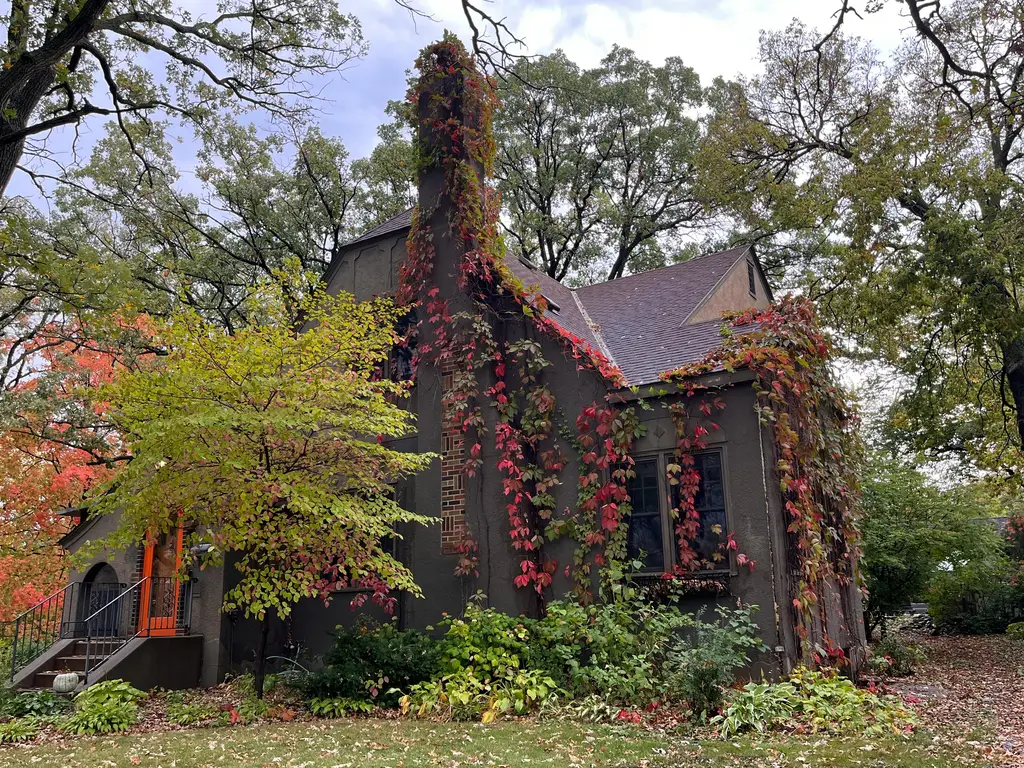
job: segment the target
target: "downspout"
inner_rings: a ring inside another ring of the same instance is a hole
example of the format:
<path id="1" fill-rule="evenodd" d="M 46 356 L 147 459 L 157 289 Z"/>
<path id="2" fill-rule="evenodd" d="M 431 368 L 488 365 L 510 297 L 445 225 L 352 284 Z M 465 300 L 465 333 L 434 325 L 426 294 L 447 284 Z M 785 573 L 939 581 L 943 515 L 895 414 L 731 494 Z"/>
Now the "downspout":
<path id="1" fill-rule="evenodd" d="M 768 545 L 770 569 L 772 584 L 772 600 L 777 643 L 774 650 L 777 655 L 786 653 L 781 628 L 781 619 L 777 591 L 780 586 L 777 580 L 769 497 L 768 493 L 767 470 L 763 439 L 762 420 L 759 412 L 757 421 L 758 427 L 759 450 L 762 469 L 762 482 L 765 505 L 766 523 L 768 534 Z M 787 671 L 785 660 L 781 658 L 783 671 Z"/>

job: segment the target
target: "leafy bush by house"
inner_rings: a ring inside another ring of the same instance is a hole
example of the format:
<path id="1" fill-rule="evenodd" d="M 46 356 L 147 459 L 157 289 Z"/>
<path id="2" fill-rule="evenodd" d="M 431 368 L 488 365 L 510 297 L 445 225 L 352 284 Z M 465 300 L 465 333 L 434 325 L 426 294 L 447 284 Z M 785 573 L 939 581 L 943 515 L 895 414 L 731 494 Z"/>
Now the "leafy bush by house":
<path id="1" fill-rule="evenodd" d="M 398 630 L 393 623 L 380 626 L 364 624 L 352 629 L 338 628 L 334 643 L 325 658 L 324 667 L 305 676 L 297 685 L 305 699 L 345 699 L 355 701 L 376 701 L 385 706 L 397 704 L 398 694 L 392 690 L 403 689 L 438 676 L 441 671 L 441 650 L 438 642 L 422 632 L 411 630 Z"/>
<path id="2" fill-rule="evenodd" d="M 898 636 L 889 635 L 874 647 L 869 663 L 870 668 L 878 673 L 901 677 L 913 674 L 919 663 L 925 659 L 924 651 L 917 645 L 903 642 Z"/>
<path id="3" fill-rule="evenodd" d="M 175 691 L 168 694 L 166 700 L 166 713 L 168 721 L 176 725 L 193 726 L 215 722 L 221 719 L 221 710 L 211 701 L 205 701 L 179 691 Z"/>
<path id="4" fill-rule="evenodd" d="M 121 679 L 104 681 L 91 686 L 80 693 L 74 698 L 74 711 L 57 726 L 63 731 L 76 734 L 98 734 L 125 731 L 136 723 L 138 715 L 137 703 L 147 695 Z"/>
<path id="5" fill-rule="evenodd" d="M 40 723 L 38 719 L 34 717 L 21 717 L 6 722 L 0 723 L 0 744 L 17 743 L 28 741 L 33 739 L 38 735 L 40 728 Z"/>
<path id="6" fill-rule="evenodd" d="M 61 730 L 70 733 L 83 735 L 100 734 L 125 731 L 137 722 L 138 708 L 134 703 L 111 700 L 90 702 L 76 707 L 74 711 L 57 725 Z"/>
<path id="7" fill-rule="evenodd" d="M 5 694 L 0 700 L 0 716 L 11 717 L 24 717 L 28 716 L 47 717 L 60 714 L 71 707 L 71 701 L 51 691 L 27 691 L 19 693 L 9 689 L 5 689 Z"/>
<path id="8" fill-rule="evenodd" d="M 1009 625 L 1006 629 L 1006 634 L 1010 637 L 1017 640 L 1024 641 L 1024 622 L 1016 622 Z"/>
<path id="9" fill-rule="evenodd" d="M 716 608 L 717 621 L 704 622 L 700 613 L 694 618 L 692 631 L 674 642 L 667 656 L 665 668 L 670 694 L 683 699 L 689 703 L 694 713 L 703 719 L 719 708 L 723 700 L 725 689 L 735 681 L 736 670 L 749 663 L 751 652 L 768 650 L 757 634 L 758 627 L 753 618 L 756 605 L 734 609 Z"/>
<path id="10" fill-rule="evenodd" d="M 506 712 L 527 713 L 555 699 L 597 697 L 612 704 L 645 706 L 656 699 L 686 699 L 698 712 L 709 712 L 718 706 L 723 688 L 732 683 L 735 670 L 749 661 L 749 651 L 762 649 L 751 614 L 756 608 L 718 609 L 714 623 L 681 611 L 672 601 L 652 603 L 636 590 L 621 589 L 610 602 L 587 605 L 569 601 L 551 601 L 542 620 L 514 617 L 471 603 L 462 618 L 447 618 L 439 624 L 447 630 L 440 644 L 441 677 L 432 677 L 402 691 L 401 706 L 406 713 L 454 719 L 491 719 Z"/>
<path id="11" fill-rule="evenodd" d="M 874 690 L 857 688 L 852 681 L 835 673 L 798 669 L 786 681 L 778 683 L 749 683 L 733 694 L 721 715 L 711 721 L 718 726 L 723 737 L 728 738 L 740 732 L 752 730 L 759 732 L 782 730 L 804 733 L 824 732 L 839 735 L 878 735 L 904 732 L 913 728 L 916 719 L 904 707 L 898 697 L 881 694 Z"/>
<path id="12" fill-rule="evenodd" d="M 363 700 L 339 698 L 315 698 L 308 702 L 309 711 L 319 717 L 335 718 L 355 713 L 369 714 L 373 712 L 374 707 L 370 702 Z"/>

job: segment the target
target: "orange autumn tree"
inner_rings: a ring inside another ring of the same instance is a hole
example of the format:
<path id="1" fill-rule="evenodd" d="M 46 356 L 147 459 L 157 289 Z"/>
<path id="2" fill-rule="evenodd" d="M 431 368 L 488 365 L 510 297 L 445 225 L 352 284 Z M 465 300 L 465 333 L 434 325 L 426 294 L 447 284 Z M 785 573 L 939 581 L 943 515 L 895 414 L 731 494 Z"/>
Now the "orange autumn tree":
<path id="1" fill-rule="evenodd" d="M 103 403 L 92 402 L 88 394 L 111 379 L 121 355 L 85 339 L 77 326 L 63 327 L 56 323 L 47 326 L 26 343 L 25 364 L 4 382 L 3 429 L 0 433 L 0 620 L 9 620 L 65 585 L 67 570 L 59 540 L 70 525 L 59 511 L 79 504 L 91 489 L 114 474 L 120 443 L 105 420 Z M 14 342 L 5 339 L 5 353 Z"/>

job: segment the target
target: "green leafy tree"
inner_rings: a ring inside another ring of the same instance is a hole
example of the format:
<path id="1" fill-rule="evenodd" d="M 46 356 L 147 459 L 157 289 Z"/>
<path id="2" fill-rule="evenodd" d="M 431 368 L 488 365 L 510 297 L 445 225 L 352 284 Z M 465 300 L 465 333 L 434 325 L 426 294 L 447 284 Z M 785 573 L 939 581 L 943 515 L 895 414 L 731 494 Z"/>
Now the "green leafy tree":
<path id="1" fill-rule="evenodd" d="M 760 51 L 763 74 L 734 83 L 717 82 L 711 101 L 715 109 L 701 161 L 702 190 L 734 210 L 742 239 L 758 241 L 762 256 L 778 278 L 818 298 L 823 312 L 849 343 L 850 354 L 884 364 L 901 387 L 890 417 L 890 437 L 934 457 L 960 460 L 968 469 L 986 468 L 1016 477 L 1022 467 L 1021 438 L 1024 433 L 1024 320 L 1020 301 L 1024 260 L 1023 94 L 1024 18 L 1012 0 L 961 0 L 949 3 L 903 0 L 909 26 L 892 61 L 883 61 L 869 45 L 844 33 L 842 14 L 828 34 L 815 31 L 796 21 L 784 30 L 762 34 Z M 856 3 L 844 2 L 847 16 Z"/>
<path id="2" fill-rule="evenodd" d="M 500 89 L 503 107 L 496 116 L 495 133 L 499 148 L 496 170 L 508 219 L 507 238 L 524 257 L 538 260 L 545 272 L 558 280 L 588 281 L 612 278 L 665 265 L 672 241 L 681 231 L 702 227 L 711 216 L 696 189 L 695 156 L 700 142 L 700 126 L 690 113 L 704 104 L 698 76 L 676 56 L 657 67 L 629 50 L 616 46 L 595 69 L 583 70 L 560 52 L 521 62 Z"/>
<path id="3" fill-rule="evenodd" d="M 0 78 L 0 196 L 6 188 L 25 151 L 43 156 L 46 150 L 26 143 L 52 130 L 75 125 L 90 118 L 113 119 L 131 140 L 130 123 L 170 117 L 203 129 L 205 120 L 219 109 L 259 109 L 288 118 L 308 112 L 317 99 L 314 77 L 338 71 L 366 50 L 356 17 L 341 13 L 333 3 L 289 0 L 227 0 L 213 12 L 194 17 L 181 3 L 128 0 L 61 0 L 45 4 L 14 0 L 0 19 L 5 31 Z M 164 76 L 154 75 L 142 53 L 166 67 Z"/>
<path id="4" fill-rule="evenodd" d="M 121 547 L 180 527 L 190 532 L 189 542 L 213 544 L 202 564 L 234 563 L 239 582 L 224 595 L 224 610 L 238 608 L 263 622 L 257 669 L 257 689 L 261 694 L 270 616 L 285 617 L 300 598 L 317 597 L 329 600 L 336 587 L 362 587 L 387 607 L 393 602 L 390 589 L 419 593 L 409 571 L 390 554 L 385 544 L 401 524 L 427 523 L 429 519 L 406 511 L 393 500 L 393 483 L 426 467 L 433 456 L 393 451 L 384 441 L 405 435 L 412 427 L 412 414 L 397 404 L 409 388 L 376 375 L 393 347 L 398 313 L 388 300 L 358 303 L 350 296 L 303 291 L 304 281 L 293 273 L 290 278 L 264 282 L 246 301 L 251 323 L 231 334 L 187 307 L 178 310 L 155 330 L 167 353 L 124 375 L 103 393 L 113 405 L 113 420 L 133 457 L 97 501 L 100 512 L 120 514 L 118 531 L 108 543 Z M 296 328 L 295 317 L 305 318 L 306 330 Z"/>
<path id="5" fill-rule="evenodd" d="M 982 487 L 945 492 L 929 482 L 919 470 L 876 455 L 862 482 L 862 516 L 860 524 L 863 538 L 861 569 L 869 592 L 865 607 L 868 634 L 884 624 L 885 618 L 902 612 L 911 601 L 925 598 L 929 588 L 940 573 L 940 564 L 963 563 L 986 560 L 1001 551 L 1001 542 L 994 529 L 979 522 L 997 513 L 998 506 Z"/>

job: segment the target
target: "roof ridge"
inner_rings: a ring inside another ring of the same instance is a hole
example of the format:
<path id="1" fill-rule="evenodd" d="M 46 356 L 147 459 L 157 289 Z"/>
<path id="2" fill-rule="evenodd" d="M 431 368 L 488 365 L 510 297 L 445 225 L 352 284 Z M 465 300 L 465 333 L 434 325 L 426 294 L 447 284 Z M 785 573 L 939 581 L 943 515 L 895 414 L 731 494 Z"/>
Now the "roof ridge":
<path id="1" fill-rule="evenodd" d="M 603 355 L 615 366 L 619 367 L 603 337 L 599 325 L 592 320 L 581 300 L 577 295 L 575 290 L 570 288 L 569 291 L 573 298 L 585 322 L 592 332 Z"/>
<path id="2" fill-rule="evenodd" d="M 582 286 L 572 289 L 573 291 L 582 290 L 611 283 L 620 283 L 634 278 L 684 266 L 716 256 L 720 256 L 733 251 L 739 251 L 736 255 L 737 260 L 751 248 L 750 244 L 744 244 L 718 251 L 698 255 L 684 261 L 645 271 Z"/>

